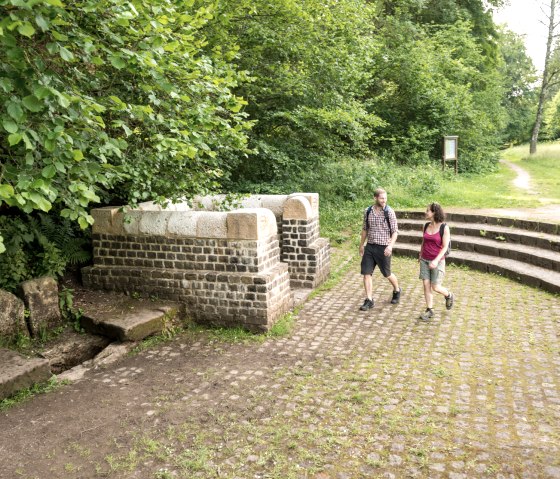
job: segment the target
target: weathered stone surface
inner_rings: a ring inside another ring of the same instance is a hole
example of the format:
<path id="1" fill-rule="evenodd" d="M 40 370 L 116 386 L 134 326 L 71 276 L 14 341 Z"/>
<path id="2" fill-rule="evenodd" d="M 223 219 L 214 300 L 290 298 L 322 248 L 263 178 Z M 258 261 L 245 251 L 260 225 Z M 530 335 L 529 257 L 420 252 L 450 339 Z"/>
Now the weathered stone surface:
<path id="1" fill-rule="evenodd" d="M 200 238 L 227 238 L 227 217 L 228 213 L 224 212 L 214 212 L 201 215 L 198 219 L 197 226 L 197 232 L 196 236 Z"/>
<path id="2" fill-rule="evenodd" d="M 101 336 L 95 335 L 79 334 L 74 331 L 69 331 L 58 338 L 56 343 L 51 346 L 48 350 L 42 352 L 41 356 L 49 361 L 51 373 L 58 374 L 95 357 L 99 353 L 110 344 L 111 339 Z"/>
<path id="3" fill-rule="evenodd" d="M 176 315 L 178 310 L 177 308 L 165 305 L 155 305 L 152 307 L 138 308 L 131 311 L 124 310 L 119 313 L 113 312 L 108 312 L 96 313 L 95 310 L 85 312 L 81 319 L 81 326 L 87 331 L 91 333 L 122 341 L 137 341 L 143 339 L 148 336 L 161 332 L 165 325 L 166 320 Z"/>
<path id="4" fill-rule="evenodd" d="M 139 233 L 147 235 L 164 236 L 167 234 L 167 229 L 170 216 L 175 213 L 168 211 L 146 211 L 142 213 L 139 224 Z"/>
<path id="5" fill-rule="evenodd" d="M 24 302 L 16 296 L 4 290 L 0 290 L 0 336 L 5 337 L 11 337 L 18 334 L 29 335 L 24 316 Z"/>
<path id="6" fill-rule="evenodd" d="M 25 306 L 29 312 L 28 322 L 29 330 L 32 336 L 37 336 L 41 329 L 48 329 L 56 327 L 60 325 L 62 321 L 58 301 L 58 288 L 57 283 L 53 277 L 43 277 L 26 281 L 21 284 L 18 289 L 18 295 L 23 299 Z"/>
<path id="7" fill-rule="evenodd" d="M 313 211 L 309 202 L 304 196 L 291 196 L 286 202 L 284 206 L 283 217 L 284 220 L 296 219 L 301 220 L 308 220 L 314 216 Z"/>
<path id="8" fill-rule="evenodd" d="M 40 358 L 27 358 L 13 351 L 5 349 L 0 349 L 0 400 L 10 396 L 20 390 L 31 386 L 36 383 L 44 382 L 50 378 L 51 374 L 48 360 Z"/>
<path id="9" fill-rule="evenodd" d="M 170 217 L 168 225 L 168 234 L 173 236 L 188 237 L 196 237 L 198 218 L 205 213 L 192 210 L 191 212 L 177 212 Z"/>
<path id="10" fill-rule="evenodd" d="M 254 209 L 246 209 L 229 212 L 227 216 L 227 236 L 231 239 L 241 239 L 245 240 L 256 239 L 263 239 L 276 234 L 277 225 L 275 216 L 271 211 L 263 208 L 256 208 Z"/>

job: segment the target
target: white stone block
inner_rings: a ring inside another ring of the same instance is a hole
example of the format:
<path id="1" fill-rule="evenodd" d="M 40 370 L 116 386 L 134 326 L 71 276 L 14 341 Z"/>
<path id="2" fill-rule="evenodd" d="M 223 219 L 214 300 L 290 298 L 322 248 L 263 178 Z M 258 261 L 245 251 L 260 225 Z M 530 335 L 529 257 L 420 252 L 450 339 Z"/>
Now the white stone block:
<path id="1" fill-rule="evenodd" d="M 124 214 L 121 214 L 118 218 L 122 223 L 122 227 L 125 233 L 131 235 L 138 235 L 140 232 L 140 221 L 145 211 L 131 210 Z"/>
<path id="2" fill-rule="evenodd" d="M 157 204 L 152 201 L 148 202 L 145 202 L 138 204 L 137 210 L 144 211 L 161 211 L 164 209 L 159 205 Z"/>
<path id="3" fill-rule="evenodd" d="M 167 228 L 169 219 L 173 212 L 159 211 L 143 211 L 141 214 L 139 226 L 139 233 L 147 235 L 164 236 L 167 234 Z"/>
<path id="4" fill-rule="evenodd" d="M 253 195 L 252 196 L 246 197 L 241 199 L 240 203 L 240 208 L 246 209 L 261 208 L 262 206 L 262 202 L 259 196 Z"/>
<path id="5" fill-rule="evenodd" d="M 225 199 L 225 195 L 222 194 L 218 195 L 196 196 L 192 200 L 193 209 L 201 211 L 215 211 L 219 210 L 220 206 Z"/>
<path id="6" fill-rule="evenodd" d="M 319 214 L 319 194 L 317 193 L 294 193 L 290 195 L 290 197 L 299 196 L 304 196 L 308 201 L 311 207 L 313 216 L 318 216 Z"/>
<path id="7" fill-rule="evenodd" d="M 276 234 L 277 229 L 275 216 L 270 210 L 262 208 L 248 208 L 229 212 L 227 218 L 227 235 L 228 239 L 256 240 L 263 239 Z"/>
<path id="8" fill-rule="evenodd" d="M 197 237 L 197 225 L 199 217 L 205 214 L 204 212 L 192 211 L 177 211 L 170 216 L 168 224 L 168 235 L 182 237 Z"/>
<path id="9" fill-rule="evenodd" d="M 284 206 L 283 219 L 286 220 L 292 219 L 299 220 L 306 220 L 310 219 L 314 217 L 312 208 L 308 201 L 306 197 L 302 196 L 291 196 L 286 202 Z"/>
<path id="10" fill-rule="evenodd" d="M 283 215 L 284 205 L 288 198 L 288 195 L 260 195 L 260 200 L 263 208 L 266 208 L 270 210 L 277 216 Z"/>
<path id="11" fill-rule="evenodd" d="M 227 212 L 204 212 L 204 214 L 200 215 L 197 222 L 197 237 L 204 238 L 227 238 Z"/>
<path id="12" fill-rule="evenodd" d="M 105 208 L 99 208 L 93 209 L 90 213 L 94 220 L 94 223 L 92 227 L 92 234 L 103 234 L 107 232 L 112 226 L 112 207 L 107 207 Z"/>

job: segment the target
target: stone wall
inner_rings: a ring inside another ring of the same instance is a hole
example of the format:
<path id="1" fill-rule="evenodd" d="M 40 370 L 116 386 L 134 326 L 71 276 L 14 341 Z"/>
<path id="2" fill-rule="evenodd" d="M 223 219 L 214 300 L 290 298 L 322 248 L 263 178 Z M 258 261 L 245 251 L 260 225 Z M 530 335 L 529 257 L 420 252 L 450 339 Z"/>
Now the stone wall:
<path id="1" fill-rule="evenodd" d="M 117 208 L 103 208 L 91 211 L 95 221 L 93 229 L 94 265 L 81 270 L 84 283 L 87 287 L 130 293 L 140 293 L 185 302 L 194 320 L 220 325 L 240 325 L 253 331 L 267 331 L 281 315 L 293 306 L 293 296 L 290 286 L 312 288 L 324 281 L 329 271 L 329 246 L 327 240 L 319 238 L 318 209 L 318 195 L 303 195 L 252 197 L 244 200 L 247 208 L 226 212 L 193 210 L 190 205 L 183 203 L 171 205 L 165 209 L 151 203 L 142 204 L 139 209 L 123 213 Z M 213 209 L 219 199 L 207 197 L 198 200 Z M 258 207 L 265 204 L 271 208 Z"/>

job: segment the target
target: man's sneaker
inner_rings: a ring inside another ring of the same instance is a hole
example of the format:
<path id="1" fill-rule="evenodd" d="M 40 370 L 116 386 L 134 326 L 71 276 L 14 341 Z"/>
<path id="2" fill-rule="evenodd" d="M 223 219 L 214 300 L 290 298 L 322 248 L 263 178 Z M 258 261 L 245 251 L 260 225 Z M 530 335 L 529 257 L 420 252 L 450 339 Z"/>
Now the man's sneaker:
<path id="1" fill-rule="evenodd" d="M 359 309 L 362 311 L 366 311 L 370 309 L 374 306 L 374 301 L 369 299 L 366 299 L 363 304 Z"/>
<path id="2" fill-rule="evenodd" d="M 449 292 L 449 295 L 446 297 L 445 298 L 446 309 L 449 310 L 453 307 L 454 300 L 454 296 L 452 292 Z"/>
<path id="3" fill-rule="evenodd" d="M 402 288 L 398 288 L 400 289 L 397 291 L 393 291 L 393 293 L 391 301 L 392 304 L 396 304 L 399 303 L 400 299 L 401 291 L 402 293 Z"/>
<path id="4" fill-rule="evenodd" d="M 434 314 L 432 309 L 427 308 L 425 312 L 420 315 L 420 319 L 426 321 L 430 319 L 434 316 Z"/>

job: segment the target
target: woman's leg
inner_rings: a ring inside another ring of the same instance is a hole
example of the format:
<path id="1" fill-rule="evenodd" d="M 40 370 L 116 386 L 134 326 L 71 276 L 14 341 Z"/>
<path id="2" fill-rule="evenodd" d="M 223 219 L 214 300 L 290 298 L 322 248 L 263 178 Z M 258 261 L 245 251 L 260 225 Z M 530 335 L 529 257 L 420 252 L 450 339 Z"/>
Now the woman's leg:
<path id="1" fill-rule="evenodd" d="M 431 287 L 431 289 L 435 292 L 436 292 L 444 296 L 445 297 L 449 296 L 449 290 L 445 288 L 438 284 L 433 284 L 432 282 Z"/>
<path id="2" fill-rule="evenodd" d="M 433 307 L 433 295 L 431 289 L 431 284 L 429 279 L 423 279 L 424 294 L 427 308 L 432 309 Z"/>

